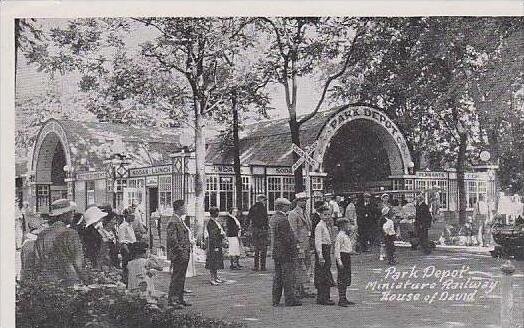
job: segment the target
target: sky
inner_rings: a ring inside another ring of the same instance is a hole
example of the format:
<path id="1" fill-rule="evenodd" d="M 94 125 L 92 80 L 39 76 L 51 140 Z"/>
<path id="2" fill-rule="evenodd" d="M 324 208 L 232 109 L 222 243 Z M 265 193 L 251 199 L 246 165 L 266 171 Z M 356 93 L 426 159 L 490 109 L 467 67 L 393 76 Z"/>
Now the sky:
<path id="1" fill-rule="evenodd" d="M 48 73 L 38 72 L 36 65 L 29 65 L 24 57 L 20 55 L 17 80 L 17 99 L 24 99 L 39 94 L 44 93 L 51 88 L 55 92 L 63 96 L 63 101 L 67 103 L 66 96 L 78 94 L 78 74 L 67 74 L 64 76 L 56 75 L 51 82 Z M 297 111 L 298 115 L 309 113 L 316 105 L 320 96 L 320 89 L 315 77 L 298 78 L 298 88 Z M 275 84 L 267 86 L 271 99 L 270 106 L 274 108 L 269 114 L 271 118 L 282 118 L 287 117 L 287 113 L 284 90 L 282 85 Z M 143 28 L 138 28 L 125 39 L 127 49 L 136 50 L 141 42 L 155 36 L 153 32 Z M 62 27 L 68 20 L 60 19 L 47 19 L 40 21 L 44 28 Z M 327 102 L 322 110 L 328 109 L 329 105 Z"/>

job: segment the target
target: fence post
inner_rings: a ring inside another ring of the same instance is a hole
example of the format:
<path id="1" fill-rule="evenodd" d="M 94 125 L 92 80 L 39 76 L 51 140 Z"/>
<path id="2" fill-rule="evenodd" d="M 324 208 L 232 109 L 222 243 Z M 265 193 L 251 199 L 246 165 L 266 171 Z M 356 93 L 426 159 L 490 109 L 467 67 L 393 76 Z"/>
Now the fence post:
<path id="1" fill-rule="evenodd" d="M 513 309 L 514 303 L 513 286 L 513 278 L 512 276 L 516 269 L 509 259 L 501 267 L 501 271 L 503 272 L 501 288 L 501 328 L 511 328 L 512 323 Z"/>

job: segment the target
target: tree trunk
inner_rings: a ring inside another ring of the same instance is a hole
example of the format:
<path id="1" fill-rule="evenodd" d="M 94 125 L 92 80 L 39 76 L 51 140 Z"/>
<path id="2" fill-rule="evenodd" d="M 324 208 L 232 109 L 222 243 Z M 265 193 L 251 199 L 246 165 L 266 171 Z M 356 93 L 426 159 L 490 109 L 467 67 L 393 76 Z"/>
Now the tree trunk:
<path id="1" fill-rule="evenodd" d="M 498 130 L 493 130 L 489 129 L 488 132 L 488 140 L 490 151 L 491 158 L 490 162 L 495 165 L 499 165 L 500 160 L 500 146 L 499 141 Z M 494 189 L 495 193 L 494 198 L 494 209 L 498 209 L 499 194 L 498 192 L 500 184 L 499 176 L 500 175 L 496 173 L 494 177 Z"/>
<path id="2" fill-rule="evenodd" d="M 194 206 L 195 210 L 195 215 L 197 226 L 197 238 L 203 237 L 205 212 L 204 207 L 204 200 L 206 184 L 205 165 L 205 156 L 206 152 L 205 145 L 205 138 L 203 128 L 203 118 L 201 112 L 200 103 L 199 105 L 196 101 L 194 105 L 195 117 L 195 160 L 196 164 L 195 185 L 195 202 Z"/>
<path id="3" fill-rule="evenodd" d="M 465 172 L 466 155 L 467 143 L 467 135 L 464 133 L 460 133 L 460 141 L 457 159 L 457 168 L 456 166 L 457 174 L 457 183 L 459 203 L 459 224 L 464 226 L 466 219 L 466 209 L 467 205 L 466 200 Z"/>
<path id="4" fill-rule="evenodd" d="M 296 117 L 290 117 L 289 122 L 290 129 L 291 133 L 291 141 L 299 147 L 301 147 L 300 140 L 300 136 L 299 132 L 300 128 L 296 119 Z M 303 179 L 302 166 L 294 172 L 295 182 L 295 193 L 304 191 L 304 183 Z M 299 159 L 299 155 L 292 151 L 293 157 L 293 164 Z"/>
<path id="5" fill-rule="evenodd" d="M 236 92 L 233 92 L 231 100 L 232 104 L 233 118 L 233 146 L 234 162 L 235 186 L 236 202 L 236 206 L 241 214 L 243 210 L 242 183 L 241 172 L 240 153 L 239 130 L 239 120 L 237 104 L 237 96 Z"/>

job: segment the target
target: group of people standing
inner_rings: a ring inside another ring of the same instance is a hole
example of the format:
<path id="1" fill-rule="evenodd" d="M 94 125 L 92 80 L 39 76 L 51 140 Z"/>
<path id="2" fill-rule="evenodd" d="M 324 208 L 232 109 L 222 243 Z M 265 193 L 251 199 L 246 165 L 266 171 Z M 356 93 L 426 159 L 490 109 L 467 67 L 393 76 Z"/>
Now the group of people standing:
<path id="1" fill-rule="evenodd" d="M 348 301 L 346 297 L 346 290 L 351 282 L 351 256 L 354 252 L 355 237 L 354 228 L 346 218 L 339 219 L 340 230 L 334 241 L 330 225 L 332 210 L 326 203 L 318 207 L 310 219 L 306 211 L 307 194 L 302 192 L 295 194 L 293 210 L 291 201 L 284 198 L 275 199 L 275 214 L 270 218 L 272 253 L 275 269 L 272 294 L 273 298 L 273 306 L 278 306 L 284 292 L 286 306 L 302 306 L 301 298 L 316 297 L 308 290 L 309 280 L 309 273 L 312 263 L 312 257 L 314 253 L 314 285 L 317 290 L 316 300 L 318 304 L 331 305 L 335 304 L 330 298 L 330 288 L 335 285 L 331 272 L 331 259 L 333 240 L 335 247 L 335 257 L 338 270 L 339 306 L 346 307 L 354 303 Z"/>

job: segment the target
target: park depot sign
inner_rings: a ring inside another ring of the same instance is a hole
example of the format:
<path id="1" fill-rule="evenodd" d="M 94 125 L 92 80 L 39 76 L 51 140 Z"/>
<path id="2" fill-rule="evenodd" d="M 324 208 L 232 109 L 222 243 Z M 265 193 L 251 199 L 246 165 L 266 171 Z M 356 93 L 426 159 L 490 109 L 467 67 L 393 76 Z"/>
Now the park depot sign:
<path id="1" fill-rule="evenodd" d="M 363 106 L 347 107 L 334 114 L 325 125 L 319 135 L 316 149 L 314 157 L 318 162 L 322 163 L 326 151 L 332 139 L 342 127 L 356 120 L 366 120 L 373 123 L 370 126 L 382 141 L 387 152 L 390 161 L 392 173 L 403 174 L 408 174 L 408 165 L 411 161 L 410 152 L 404 137 L 394 122 L 383 113 L 376 109 Z"/>

